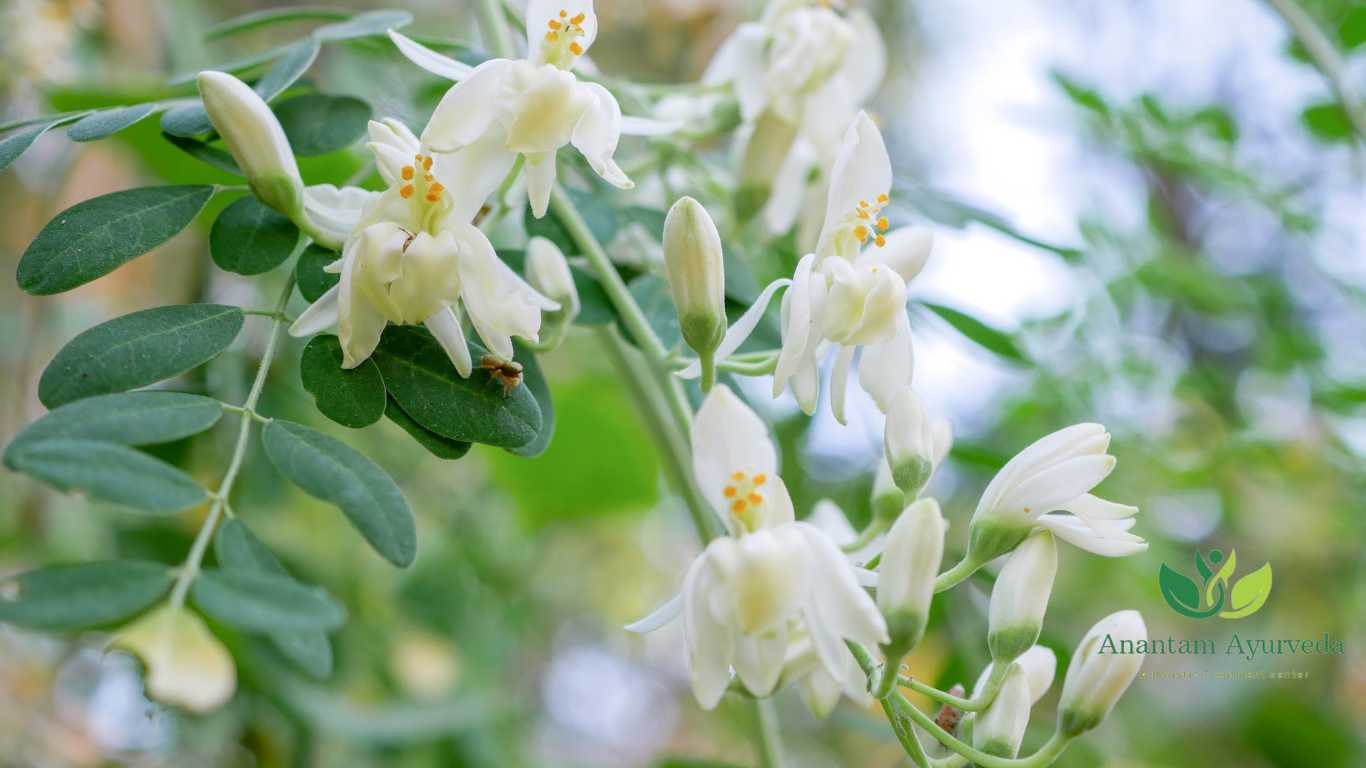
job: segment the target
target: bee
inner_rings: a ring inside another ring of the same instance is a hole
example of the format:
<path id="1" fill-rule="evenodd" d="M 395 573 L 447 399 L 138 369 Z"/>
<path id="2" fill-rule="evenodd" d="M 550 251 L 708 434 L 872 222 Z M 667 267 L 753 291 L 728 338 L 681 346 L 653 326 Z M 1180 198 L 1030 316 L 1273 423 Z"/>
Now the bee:
<path id="1" fill-rule="evenodd" d="M 478 366 L 489 371 L 491 380 L 501 385 L 503 397 L 506 399 L 523 381 L 523 366 L 519 363 L 512 360 L 505 360 L 495 355 L 490 354 L 482 357 Z"/>
<path id="2" fill-rule="evenodd" d="M 950 734 L 955 733 L 964 713 L 959 709 L 946 704 L 941 707 L 935 719 L 936 724 Z M 962 698 L 965 694 L 965 688 L 960 684 L 954 686 L 949 690 L 949 694 Z"/>

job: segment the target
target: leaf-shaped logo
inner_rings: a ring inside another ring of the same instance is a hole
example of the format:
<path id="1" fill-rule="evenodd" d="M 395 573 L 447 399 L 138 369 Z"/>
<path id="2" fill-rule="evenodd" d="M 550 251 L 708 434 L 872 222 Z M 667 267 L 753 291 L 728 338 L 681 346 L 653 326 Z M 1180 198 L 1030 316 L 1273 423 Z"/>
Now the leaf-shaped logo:
<path id="1" fill-rule="evenodd" d="M 1229 603 L 1230 609 L 1219 614 L 1221 618 L 1236 619 L 1252 615 L 1264 605 L 1272 589 L 1273 580 L 1271 564 L 1269 562 L 1238 580 L 1232 587 Z"/>
<path id="2" fill-rule="evenodd" d="M 1206 581 L 1205 598 L 1207 603 L 1214 606 L 1216 590 L 1219 594 L 1221 604 L 1223 596 L 1227 595 L 1229 581 L 1236 569 L 1236 551 L 1231 549 L 1226 560 L 1217 572 Z M 1211 561 L 1217 563 L 1215 556 L 1219 553 L 1215 549 L 1211 554 Z"/>
<path id="3" fill-rule="evenodd" d="M 1200 590 L 1194 581 L 1170 568 L 1166 564 L 1162 564 L 1159 574 L 1159 584 L 1164 598 L 1172 609 L 1184 615 L 1194 618 L 1204 618 L 1212 615 L 1222 607 L 1222 591 L 1220 595 L 1220 602 L 1208 610 L 1200 610 L 1201 600 Z"/>

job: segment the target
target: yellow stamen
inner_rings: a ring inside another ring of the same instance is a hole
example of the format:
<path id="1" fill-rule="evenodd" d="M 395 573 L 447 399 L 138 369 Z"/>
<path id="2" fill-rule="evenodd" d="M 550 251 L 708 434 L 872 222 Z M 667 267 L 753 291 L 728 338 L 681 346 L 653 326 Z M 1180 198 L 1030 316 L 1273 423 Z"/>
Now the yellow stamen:
<path id="1" fill-rule="evenodd" d="M 736 481 L 742 481 L 745 477 L 745 473 L 738 471 L 732 475 L 732 479 Z"/>
<path id="2" fill-rule="evenodd" d="M 400 194 L 402 198 L 406 199 L 412 196 L 414 189 L 413 184 L 404 184 L 400 189 Z"/>
<path id="3" fill-rule="evenodd" d="M 564 18 L 568 15 L 566 10 L 562 9 L 559 12 L 559 14 L 560 18 Z"/>
<path id="4" fill-rule="evenodd" d="M 403 180 L 411 180 L 415 174 L 415 170 L 413 166 L 404 166 L 401 170 L 401 176 Z"/>
<path id="5" fill-rule="evenodd" d="M 886 204 L 889 200 L 889 196 L 885 193 L 879 195 L 878 200 L 879 204 Z"/>
<path id="6" fill-rule="evenodd" d="M 548 42 L 554 42 L 558 40 L 558 36 L 557 32 L 553 31 L 548 31 L 544 39 Z"/>
<path id="7" fill-rule="evenodd" d="M 753 481 L 754 486 L 762 486 L 766 481 L 766 475 L 761 473 L 754 476 Z"/>
<path id="8" fill-rule="evenodd" d="M 861 242 L 866 241 L 869 235 L 868 228 L 862 225 L 859 225 L 854 228 L 853 232 L 856 238 Z"/>
<path id="9" fill-rule="evenodd" d="M 881 217 L 877 220 L 876 225 L 878 229 L 884 232 L 889 229 L 889 220 L 885 217 Z"/>
<path id="10" fill-rule="evenodd" d="M 737 493 L 737 489 L 733 486 L 725 486 L 723 490 L 723 495 L 727 498 L 731 498 L 735 497 Z"/>
<path id="11" fill-rule="evenodd" d="M 576 26 L 581 25 L 586 18 L 586 13 L 581 12 L 570 19 L 570 23 Z"/>
<path id="12" fill-rule="evenodd" d="M 868 210 L 861 208 L 856 211 L 858 218 L 865 221 L 870 219 L 871 215 Z"/>
<path id="13" fill-rule="evenodd" d="M 730 508 L 737 514 L 743 513 L 747 506 L 746 502 L 743 500 L 735 500 Z"/>
<path id="14" fill-rule="evenodd" d="M 433 158 L 430 156 L 426 156 L 422 161 L 424 171 L 430 170 L 433 163 Z"/>
<path id="15" fill-rule="evenodd" d="M 764 498 L 760 494 L 753 492 L 748 494 L 747 498 L 750 503 L 757 505 L 763 502 Z"/>
<path id="16" fill-rule="evenodd" d="M 552 19 L 548 23 L 548 27 L 552 30 L 559 30 L 562 26 L 561 22 Z"/>
<path id="17" fill-rule="evenodd" d="M 883 247 L 886 243 L 886 238 L 880 234 L 875 237 L 874 242 L 877 247 Z"/>
<path id="18" fill-rule="evenodd" d="M 581 45 L 577 42 L 573 42 L 569 47 L 570 51 L 577 56 L 583 54 L 583 49 Z"/>

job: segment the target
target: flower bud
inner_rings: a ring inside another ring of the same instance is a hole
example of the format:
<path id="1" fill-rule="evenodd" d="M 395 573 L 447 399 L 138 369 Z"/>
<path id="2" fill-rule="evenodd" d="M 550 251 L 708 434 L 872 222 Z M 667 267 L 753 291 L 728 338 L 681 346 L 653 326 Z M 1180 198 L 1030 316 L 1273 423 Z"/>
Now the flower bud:
<path id="1" fill-rule="evenodd" d="M 1000 689 L 990 705 L 975 717 L 972 732 L 973 746 L 988 754 L 1009 758 L 1017 757 L 1028 723 L 1032 701 L 1030 686 L 1024 669 L 1017 663 L 1012 663 L 1006 673 Z"/>
<path id="2" fill-rule="evenodd" d="M 1051 686 L 1056 672 L 1056 656 L 1050 648 L 1040 645 L 1034 645 L 1012 663 L 1023 669 L 1028 684 L 1031 705 L 1043 697 Z M 972 697 L 975 698 L 983 692 L 996 665 L 994 661 L 984 669 L 973 688 Z"/>
<path id="3" fill-rule="evenodd" d="M 568 263 L 560 249 L 550 240 L 537 236 L 530 239 L 527 246 L 525 268 L 527 281 L 540 293 L 560 305 L 560 309 L 546 314 L 549 322 L 563 326 L 569 324 L 578 316 L 581 307 L 579 295 Z"/>
<path id="4" fill-rule="evenodd" d="M 198 87 L 208 116 L 246 177 L 251 190 L 261 202 L 292 218 L 302 215 L 303 184 L 294 155 L 281 125 L 266 103 L 254 90 L 232 75 L 214 71 L 203 71 L 197 78 Z"/>
<path id="5" fill-rule="evenodd" d="M 886 460 L 879 461 L 873 485 L 871 501 L 871 508 L 874 519 L 880 522 L 884 527 L 893 524 L 906 505 L 906 495 L 896 484 L 893 479 L 892 472 Z"/>
<path id="6" fill-rule="evenodd" d="M 682 335 L 692 349 L 707 362 L 720 343 L 726 329 L 723 253 L 718 231 L 712 219 L 703 206 L 691 197 L 683 197 L 676 202 L 667 215 L 664 227 L 663 246 L 667 274 L 679 318 Z"/>
<path id="7" fill-rule="evenodd" d="M 1009 662 L 1028 650 L 1038 639 L 1057 569 L 1056 545 L 1052 533 L 1039 528 L 1029 535 L 1011 554 L 995 582 L 990 601 L 988 641 L 994 662 Z"/>
<path id="8" fill-rule="evenodd" d="M 146 690 L 152 698 L 199 712 L 215 709 L 230 698 L 235 688 L 236 678 L 232 659 L 221 643 L 210 633 L 202 619 L 185 609 L 167 605 L 155 609 L 119 631 L 110 644 L 137 655 L 146 667 Z"/>
<path id="9" fill-rule="evenodd" d="M 896 486 L 910 498 L 915 498 L 929 480 L 933 471 L 936 457 L 934 427 L 926 413 L 921 400 L 910 387 L 905 387 L 894 395 L 885 423 L 884 440 L 886 459 Z"/>
<path id="10" fill-rule="evenodd" d="M 934 591 L 934 582 L 941 563 L 946 525 L 937 502 L 927 497 L 909 505 L 889 531 L 879 568 L 878 605 L 887 622 L 891 640 L 887 647 L 888 659 L 898 659 L 917 644 L 924 632 Z"/>
<path id="11" fill-rule="evenodd" d="M 1124 644 L 1146 639 L 1146 627 L 1140 614 L 1133 610 L 1123 610 L 1105 617 L 1092 627 L 1083 638 L 1069 664 L 1059 705 L 1059 730 L 1066 736 L 1073 737 L 1093 728 L 1105 718 L 1136 676 L 1144 660 L 1144 655 L 1137 653 L 1117 653 L 1116 649 Z"/>

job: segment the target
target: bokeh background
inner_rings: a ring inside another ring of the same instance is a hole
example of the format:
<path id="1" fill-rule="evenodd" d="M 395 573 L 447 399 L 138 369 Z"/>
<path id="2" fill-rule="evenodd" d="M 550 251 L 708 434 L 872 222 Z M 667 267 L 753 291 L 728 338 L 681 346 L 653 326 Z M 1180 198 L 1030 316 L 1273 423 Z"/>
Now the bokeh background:
<path id="1" fill-rule="evenodd" d="M 1366 158 L 1330 88 L 1270 5 L 1252 0 L 961 0 L 950 3 L 869 0 L 889 47 L 889 74 L 871 108 L 884 129 L 897 171 L 894 219 L 934 226 L 938 244 L 927 271 L 912 284 L 918 391 L 953 420 L 958 443 L 930 490 L 945 502 L 952 554 L 960 553 L 976 496 L 1003 460 L 1040 435 L 1079 420 L 1102 420 L 1114 433 L 1119 466 L 1102 495 L 1138 505 L 1148 553 L 1113 562 L 1066 547 L 1043 638 L 1064 660 L 1088 625 L 1114 609 L 1140 608 L 1154 637 L 1278 637 L 1343 639 L 1346 654 L 1333 656 L 1149 658 L 1145 672 L 1305 672 L 1301 679 L 1138 680 L 1110 719 L 1060 760 L 1059 766 L 1363 766 L 1366 716 Z M 299 575 L 343 598 L 353 618 L 335 638 L 338 671 L 323 683 L 300 675 L 251 638 L 223 632 L 240 664 L 240 694 L 212 717 L 189 718 L 145 700 L 134 661 L 104 652 L 102 636 L 52 637 L 0 626 L 0 766 L 223 766 L 752 765 L 749 708 L 733 703 L 703 714 L 690 698 L 678 626 L 641 639 L 620 629 L 674 592 L 698 545 L 685 514 L 666 494 L 653 444 L 610 360 L 589 334 L 576 334 L 545 363 L 558 409 L 557 435 L 545 456 L 528 461 L 483 446 L 453 464 L 430 458 L 387 421 L 346 437 L 396 476 L 419 516 L 420 558 L 408 572 L 385 565 L 330 511 L 290 487 L 254 452 L 233 505 Z M 236 0 L 4 0 L 0 5 L 0 120 L 161 97 L 170 78 L 266 48 L 291 34 L 287 28 L 206 43 L 202 34 L 219 20 L 278 3 Z M 192 230 L 104 279 L 61 297 L 34 299 L 0 278 L 0 440 L 37 417 L 36 378 L 56 350 L 79 331 L 110 317 L 153 305 L 206 299 L 260 307 L 281 276 L 252 281 L 217 271 L 205 251 L 212 210 Z M 25 246 L 52 214 L 82 199 L 133 186 L 227 178 L 166 146 L 150 119 L 108 141 L 78 146 L 54 130 L 0 178 L 0 273 L 10 276 Z M 179 561 L 198 525 L 197 514 L 156 522 L 51 491 L 0 468 L 0 575 L 51 562 L 126 556 Z M 602 32 L 592 55 L 607 74 L 654 83 L 693 81 L 725 34 L 758 8 L 741 0 L 597 0 Z M 747 388 L 774 423 L 799 511 L 830 497 L 856 522 L 865 519 L 882 423 L 869 403 L 857 403 L 848 428 L 767 399 L 761 381 Z M 1164 606 L 1156 581 L 1160 562 L 1190 573 L 1193 552 L 1216 547 L 1274 567 L 1274 590 L 1264 610 L 1240 622 L 1187 620 Z M 312 74 L 325 92 L 362 95 L 380 112 L 420 121 L 443 87 L 375 41 L 326 48 Z M 847 703 L 819 722 L 787 691 L 778 700 L 792 765 L 899 765 L 901 753 L 879 713 Z M 949 592 L 910 664 L 921 679 L 970 685 L 985 662 L 985 579 Z M 1366 6 L 1346 0 L 1305 0 L 1305 7 L 1346 59 L 1345 81 L 1366 92 Z M 249 322 L 234 351 L 173 385 L 240 400 L 265 328 Z M 297 382 L 298 342 L 291 342 L 267 387 L 261 409 L 328 429 Z M 407 1 L 421 34 L 481 46 L 473 15 L 464 2 Z M 220 473 L 231 431 L 222 426 L 207 439 L 158 449 L 208 482 Z M 308 181 L 343 181 L 363 163 L 358 151 L 308 160 Z M 622 234 L 614 252 L 649 264 L 658 249 L 637 231 Z M 1058 686 L 1036 708 L 1027 750 L 1050 733 Z M 762 276 L 773 247 L 747 240 L 727 247 Z M 699 147 L 699 156 L 725 166 L 725 145 Z M 925 302 L 961 311 L 953 324 Z"/>

